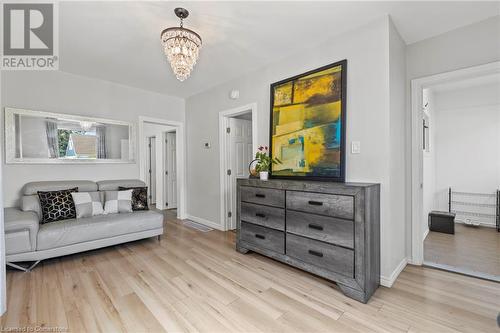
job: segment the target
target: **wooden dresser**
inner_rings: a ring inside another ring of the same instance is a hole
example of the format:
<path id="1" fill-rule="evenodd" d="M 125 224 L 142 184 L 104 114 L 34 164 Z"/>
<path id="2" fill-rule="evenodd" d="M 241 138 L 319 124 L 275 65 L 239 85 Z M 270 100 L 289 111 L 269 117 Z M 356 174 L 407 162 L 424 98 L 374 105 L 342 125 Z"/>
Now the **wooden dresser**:
<path id="1" fill-rule="evenodd" d="M 299 268 L 335 282 L 346 295 L 361 302 L 366 303 L 379 285 L 380 277 L 380 188 L 379 184 L 342 183 L 286 180 L 276 180 L 262 181 L 255 179 L 238 179 L 237 184 L 238 201 L 237 222 L 237 250 L 242 253 L 246 253 L 250 250 Z"/>

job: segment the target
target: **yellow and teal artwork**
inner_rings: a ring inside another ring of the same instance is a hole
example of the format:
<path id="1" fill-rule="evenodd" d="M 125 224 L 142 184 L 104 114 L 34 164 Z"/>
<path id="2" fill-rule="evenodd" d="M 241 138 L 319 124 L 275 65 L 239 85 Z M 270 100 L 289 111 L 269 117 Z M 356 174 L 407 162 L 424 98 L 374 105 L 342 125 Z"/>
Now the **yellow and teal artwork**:
<path id="1" fill-rule="evenodd" d="M 305 178 L 322 180 L 345 181 L 345 107 L 346 81 L 347 60 L 338 62 L 273 84 L 271 84 L 271 157 L 280 159 L 282 163 L 272 165 L 271 175 L 275 178 Z"/>

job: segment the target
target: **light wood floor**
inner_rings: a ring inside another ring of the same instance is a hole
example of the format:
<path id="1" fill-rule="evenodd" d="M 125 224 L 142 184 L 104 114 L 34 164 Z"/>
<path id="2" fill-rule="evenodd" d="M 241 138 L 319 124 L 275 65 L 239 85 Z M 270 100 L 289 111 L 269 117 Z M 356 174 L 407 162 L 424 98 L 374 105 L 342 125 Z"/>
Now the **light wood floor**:
<path id="1" fill-rule="evenodd" d="M 8 309 L 0 323 L 2 327 L 16 327 L 35 326 L 68 328 L 70 332 L 112 332 L 117 331 L 140 332 L 185 332 L 458 332 L 498 332 L 495 321 L 500 307 L 500 284 L 420 267 L 406 267 L 391 290 L 381 286 L 367 305 L 362 304 L 343 296 L 336 288 L 334 284 L 256 254 L 241 255 L 234 250 L 234 233 L 214 231 L 204 233 L 184 227 L 180 222 L 169 216 L 166 226 L 166 234 L 161 241 L 150 239 L 62 258 L 45 261 L 30 274 L 9 270 L 7 275 Z"/>
<path id="2" fill-rule="evenodd" d="M 424 242 L 424 261 L 457 268 L 471 273 L 484 274 L 495 276 L 500 280 L 500 233 L 493 228 L 481 227 L 471 227 L 460 224 L 456 224 L 455 229 L 455 234 L 448 234 L 430 231 Z"/>

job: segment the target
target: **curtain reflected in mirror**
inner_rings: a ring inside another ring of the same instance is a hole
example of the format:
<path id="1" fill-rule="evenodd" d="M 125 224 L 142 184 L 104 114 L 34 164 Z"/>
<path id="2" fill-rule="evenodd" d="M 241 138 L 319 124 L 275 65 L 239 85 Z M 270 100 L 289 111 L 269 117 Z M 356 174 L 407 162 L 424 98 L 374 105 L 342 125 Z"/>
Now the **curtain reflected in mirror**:
<path id="1" fill-rule="evenodd" d="M 74 160 L 97 161 L 129 161 L 133 159 L 131 152 L 133 145 L 131 141 L 132 125 L 115 121 L 104 121 L 100 119 L 85 118 L 67 115 L 59 115 L 27 110 L 6 109 L 6 133 L 7 141 L 11 140 L 14 147 L 6 145 L 7 150 L 11 150 L 16 161 L 28 161 L 32 162 L 37 160 L 68 161 Z M 9 134 L 9 130 L 14 132 Z"/>

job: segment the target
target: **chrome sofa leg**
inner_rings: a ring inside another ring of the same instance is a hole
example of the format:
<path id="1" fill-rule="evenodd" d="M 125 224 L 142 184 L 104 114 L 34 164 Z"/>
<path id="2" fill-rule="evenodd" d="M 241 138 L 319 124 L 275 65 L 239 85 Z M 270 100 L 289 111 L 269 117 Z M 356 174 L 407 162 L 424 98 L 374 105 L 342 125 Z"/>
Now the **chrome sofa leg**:
<path id="1" fill-rule="evenodd" d="M 26 272 L 30 272 L 33 268 L 39 264 L 41 260 L 39 260 L 35 262 L 30 266 L 26 267 L 23 267 L 14 263 L 8 262 L 5 264 L 16 269 Z"/>

